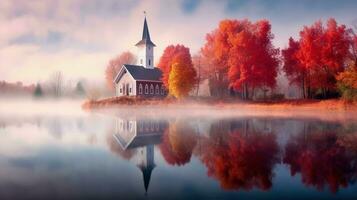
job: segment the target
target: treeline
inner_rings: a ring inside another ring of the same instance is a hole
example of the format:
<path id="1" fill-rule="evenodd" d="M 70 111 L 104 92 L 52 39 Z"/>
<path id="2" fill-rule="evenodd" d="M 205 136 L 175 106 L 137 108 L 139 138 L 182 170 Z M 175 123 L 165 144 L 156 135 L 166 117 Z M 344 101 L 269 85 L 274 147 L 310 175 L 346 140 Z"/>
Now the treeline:
<path id="1" fill-rule="evenodd" d="M 28 85 L 24 85 L 22 82 L 18 82 L 14 83 L 4 81 L 0 81 L 0 94 L 5 95 L 29 95 L 33 93 L 35 88 L 35 86 L 34 84 Z"/>
<path id="2" fill-rule="evenodd" d="M 256 99 L 258 95 L 272 99 L 278 97 L 283 99 L 283 95 L 274 92 L 277 86 L 277 75 L 282 72 L 287 78 L 290 85 L 294 85 L 300 88 L 302 98 L 336 98 L 342 96 L 349 101 L 357 98 L 357 37 L 353 30 L 345 25 L 337 23 L 335 19 L 330 19 L 325 23 L 318 21 L 311 25 L 302 27 L 298 39 L 289 38 L 287 47 L 281 50 L 273 46 L 274 35 L 271 31 L 271 23 L 267 20 L 260 20 L 256 22 L 252 22 L 246 19 L 242 20 L 222 20 L 216 29 L 206 35 L 205 45 L 192 57 L 188 47 L 181 45 L 169 45 L 164 51 L 157 65 L 163 72 L 162 79 L 171 96 L 182 98 L 188 95 L 196 89 L 197 93 L 202 81 L 208 80 L 208 85 L 211 96 L 221 97 L 236 96 L 245 99 Z M 124 62 L 135 63 L 135 56 L 128 51 L 109 62 L 106 75 L 109 86 L 113 89 L 112 79 Z"/>
<path id="3" fill-rule="evenodd" d="M 37 98 L 48 97 L 60 98 L 61 97 L 83 97 L 91 94 L 92 88 L 88 88 L 81 80 L 75 83 L 71 81 L 65 81 L 64 77 L 62 72 L 57 72 L 53 73 L 47 81 L 40 83 L 28 85 L 25 85 L 21 82 L 11 83 L 4 81 L 0 81 L 0 96 L 7 96 L 11 97 L 22 96 L 20 97 L 27 96 L 32 96 Z"/>

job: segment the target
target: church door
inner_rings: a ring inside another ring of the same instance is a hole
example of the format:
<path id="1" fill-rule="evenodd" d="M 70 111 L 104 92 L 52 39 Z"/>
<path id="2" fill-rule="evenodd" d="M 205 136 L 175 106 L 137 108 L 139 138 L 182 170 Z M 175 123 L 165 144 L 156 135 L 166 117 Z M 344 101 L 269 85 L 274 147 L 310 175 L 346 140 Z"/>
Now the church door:
<path id="1" fill-rule="evenodd" d="M 128 96 L 129 96 L 129 84 L 126 84 L 125 91 L 125 95 Z"/>

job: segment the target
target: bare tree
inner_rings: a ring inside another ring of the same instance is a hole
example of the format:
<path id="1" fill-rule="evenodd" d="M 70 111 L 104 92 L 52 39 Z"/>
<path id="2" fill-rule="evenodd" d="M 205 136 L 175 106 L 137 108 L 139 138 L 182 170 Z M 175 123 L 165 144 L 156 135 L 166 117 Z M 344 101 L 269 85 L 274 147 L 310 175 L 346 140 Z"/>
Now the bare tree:
<path id="1" fill-rule="evenodd" d="M 55 97 L 60 97 L 62 95 L 63 87 L 63 76 L 62 72 L 58 71 L 54 73 L 53 73 L 50 79 L 50 87 L 52 92 Z"/>

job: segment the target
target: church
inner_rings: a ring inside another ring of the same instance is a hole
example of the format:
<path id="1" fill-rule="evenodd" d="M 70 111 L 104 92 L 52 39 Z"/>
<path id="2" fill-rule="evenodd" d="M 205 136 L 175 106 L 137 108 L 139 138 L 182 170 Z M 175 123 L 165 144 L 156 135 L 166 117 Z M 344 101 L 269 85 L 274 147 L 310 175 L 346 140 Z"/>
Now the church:
<path id="1" fill-rule="evenodd" d="M 137 61 L 136 65 L 124 64 L 114 79 L 116 94 L 116 96 L 133 96 L 147 98 L 162 98 L 167 95 L 167 91 L 161 79 L 162 73 L 160 69 L 154 66 L 154 48 L 156 45 L 151 41 L 148 27 L 146 18 L 145 16 L 143 29 L 142 38 L 135 46 L 137 47 L 138 51 L 137 57 Z"/>

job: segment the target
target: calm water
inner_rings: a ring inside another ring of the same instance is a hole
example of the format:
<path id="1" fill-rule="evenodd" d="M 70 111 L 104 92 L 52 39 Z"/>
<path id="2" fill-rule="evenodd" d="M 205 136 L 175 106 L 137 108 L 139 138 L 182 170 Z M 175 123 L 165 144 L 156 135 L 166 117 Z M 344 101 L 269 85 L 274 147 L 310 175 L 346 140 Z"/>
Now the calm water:
<path id="1" fill-rule="evenodd" d="M 154 111 L 149 115 L 136 114 L 139 112 L 83 113 L 79 112 L 51 113 L 37 109 L 24 111 L 20 108 L 12 114 L 4 112 L 0 116 L 0 199 L 225 199 L 357 199 L 357 122 L 352 120 L 326 121 L 313 118 L 271 117 L 228 117 L 165 115 L 156 116 Z"/>

